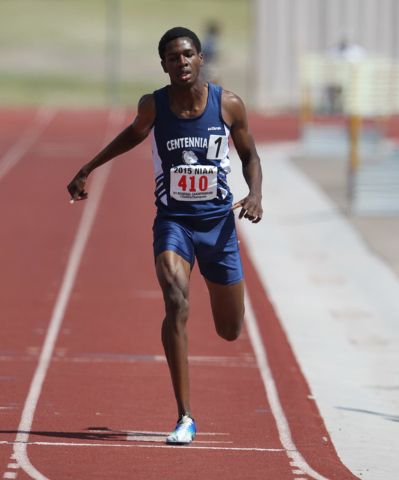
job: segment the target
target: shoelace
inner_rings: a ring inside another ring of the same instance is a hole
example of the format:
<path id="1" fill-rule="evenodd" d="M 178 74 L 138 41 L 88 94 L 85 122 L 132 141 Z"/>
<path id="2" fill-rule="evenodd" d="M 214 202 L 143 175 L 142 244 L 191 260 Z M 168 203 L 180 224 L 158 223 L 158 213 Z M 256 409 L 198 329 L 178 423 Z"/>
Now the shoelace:
<path id="1" fill-rule="evenodd" d="M 183 429 L 186 430 L 190 427 L 193 421 L 188 415 L 183 415 L 182 418 L 178 424 L 178 427 Z"/>

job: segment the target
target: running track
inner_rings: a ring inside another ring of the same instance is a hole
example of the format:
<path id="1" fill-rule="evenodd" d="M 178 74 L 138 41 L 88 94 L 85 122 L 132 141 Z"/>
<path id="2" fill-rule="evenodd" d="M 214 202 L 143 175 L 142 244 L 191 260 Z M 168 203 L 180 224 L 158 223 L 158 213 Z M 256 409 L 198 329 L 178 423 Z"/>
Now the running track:
<path id="1" fill-rule="evenodd" d="M 340 462 L 303 376 L 243 242 L 241 248 L 246 277 L 247 309 L 245 329 L 239 340 L 230 344 L 218 338 L 213 329 L 205 286 L 196 268 L 192 276 L 189 345 L 192 402 L 199 433 L 190 447 L 164 446 L 164 436 L 172 430 L 176 419 L 175 404 L 160 338 L 163 304 L 154 271 L 152 253 L 153 173 L 149 140 L 134 151 L 94 172 L 89 185 L 89 200 L 70 206 L 66 186 L 76 171 L 133 118 L 133 112 L 36 110 L 0 110 L 0 221 L 2 226 L 0 291 L 2 335 L 0 341 L 0 478 L 67 480 L 71 479 L 268 479 L 273 480 L 356 479 Z M 252 128 L 258 141 L 296 139 L 297 123 L 294 117 L 274 118 L 251 117 Z"/>

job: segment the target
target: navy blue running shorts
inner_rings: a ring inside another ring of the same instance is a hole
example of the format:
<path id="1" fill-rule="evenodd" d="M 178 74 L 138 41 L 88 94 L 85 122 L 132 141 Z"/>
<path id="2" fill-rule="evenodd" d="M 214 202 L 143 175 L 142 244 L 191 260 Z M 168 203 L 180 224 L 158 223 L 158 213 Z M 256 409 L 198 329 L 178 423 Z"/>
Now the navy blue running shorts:
<path id="1" fill-rule="evenodd" d="M 158 213 L 155 219 L 153 228 L 154 240 L 153 246 L 155 260 L 160 253 L 171 249 L 185 259 L 193 268 L 196 258 L 202 275 L 208 280 L 216 284 L 229 285 L 240 282 L 243 278 L 243 272 L 236 233 L 234 213 L 230 211 L 227 216 L 210 219 L 206 219 L 195 217 L 184 217 L 166 216 Z"/>

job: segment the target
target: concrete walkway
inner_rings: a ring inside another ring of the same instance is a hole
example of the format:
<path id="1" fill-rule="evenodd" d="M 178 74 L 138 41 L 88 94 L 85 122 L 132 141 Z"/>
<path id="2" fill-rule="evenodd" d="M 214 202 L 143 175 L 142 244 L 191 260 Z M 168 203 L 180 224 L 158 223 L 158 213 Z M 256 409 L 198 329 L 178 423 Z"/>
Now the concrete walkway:
<path id="1" fill-rule="evenodd" d="M 345 201 L 346 187 L 337 180 L 344 167 L 337 162 L 329 164 L 298 158 L 298 145 L 293 143 L 258 146 L 264 173 L 264 220 L 256 226 L 244 221 L 239 222 L 239 231 L 248 246 L 252 257 L 282 323 L 339 455 L 345 465 L 360 478 L 374 480 L 393 480 L 398 478 L 399 462 L 397 452 L 399 411 L 399 269 L 398 234 L 393 238 L 392 232 L 399 232 L 399 218 L 355 218 L 349 215 Z M 233 171 L 229 182 L 237 200 L 246 194 L 246 188 L 240 175 L 241 168 L 238 159 L 232 154 Z"/>

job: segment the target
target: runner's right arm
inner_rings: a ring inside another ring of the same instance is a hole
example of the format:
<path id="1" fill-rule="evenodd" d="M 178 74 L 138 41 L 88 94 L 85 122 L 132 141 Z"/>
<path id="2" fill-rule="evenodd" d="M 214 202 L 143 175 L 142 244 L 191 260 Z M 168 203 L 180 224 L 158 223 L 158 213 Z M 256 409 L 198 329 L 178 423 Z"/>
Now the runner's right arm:
<path id="1" fill-rule="evenodd" d="M 153 95 L 146 95 L 141 98 L 139 102 L 137 115 L 133 123 L 127 127 L 98 154 L 88 163 L 82 167 L 67 187 L 68 191 L 71 196 L 71 204 L 76 200 L 82 200 L 88 197 L 84 191 L 87 179 L 90 173 L 95 169 L 116 157 L 131 150 L 147 138 L 151 130 L 155 117 L 155 104 Z"/>

